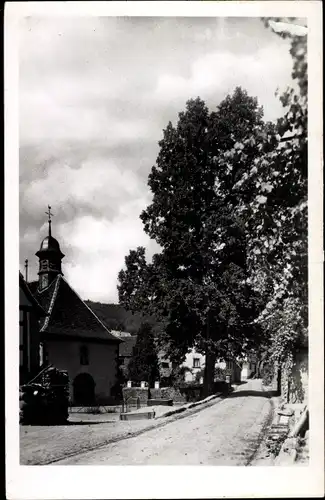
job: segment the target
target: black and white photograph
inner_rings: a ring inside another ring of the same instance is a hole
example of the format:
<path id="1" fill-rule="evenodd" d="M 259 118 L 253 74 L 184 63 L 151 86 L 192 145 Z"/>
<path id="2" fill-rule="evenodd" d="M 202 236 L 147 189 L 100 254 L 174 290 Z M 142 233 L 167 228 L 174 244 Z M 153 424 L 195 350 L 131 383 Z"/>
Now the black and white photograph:
<path id="1" fill-rule="evenodd" d="M 7 203 L 17 203 L 14 229 L 6 228 L 6 240 L 13 238 L 17 260 L 11 254 L 10 289 L 17 290 L 10 330 L 6 323 L 6 337 L 15 336 L 14 346 L 6 354 L 6 368 L 16 369 L 17 391 L 12 398 L 17 431 L 16 467 L 29 470 L 32 478 L 37 471 L 75 471 L 82 482 L 82 469 L 58 467 L 84 465 L 91 478 L 96 466 L 196 466 L 197 481 L 208 465 L 219 479 L 229 466 L 233 483 L 238 473 L 271 475 L 288 469 L 302 479 L 321 452 L 315 475 L 315 491 L 323 492 L 322 372 L 318 362 L 312 362 L 311 350 L 323 364 L 322 313 L 322 281 L 322 242 L 318 235 L 315 251 L 310 238 L 320 232 L 321 196 L 322 171 L 320 114 L 311 120 L 310 109 L 322 108 L 320 55 L 310 67 L 311 52 L 321 51 L 320 31 L 315 45 L 308 12 L 320 13 L 319 2 L 273 2 L 277 4 L 304 4 L 306 8 L 281 11 L 260 8 L 243 10 L 248 2 L 181 2 L 184 14 L 167 14 L 152 5 L 148 15 L 118 10 L 121 5 L 146 2 L 101 2 L 118 6 L 108 15 L 91 12 L 91 2 L 81 2 L 92 14 L 64 13 L 63 2 L 49 2 L 60 9 L 51 15 L 42 8 L 29 11 L 25 2 L 26 15 L 17 12 L 15 28 L 17 47 L 16 84 L 17 172 L 10 183 L 17 192 Z M 144 490 L 142 498 L 160 498 L 168 479 L 155 467 L 155 493 Z M 122 498 L 129 468 L 120 467 L 118 492 L 108 498 Z M 210 4 L 211 9 L 192 15 L 183 4 Z M 139 468 L 143 484 L 152 468 Z M 41 493 L 18 498 L 55 498 Z M 242 495 L 259 494 L 246 485 Z M 181 467 L 185 479 L 193 468 Z M 290 495 L 289 478 L 282 495 Z M 212 11 L 223 3 L 228 11 Z M 105 474 L 112 475 L 115 469 L 107 467 Z"/>

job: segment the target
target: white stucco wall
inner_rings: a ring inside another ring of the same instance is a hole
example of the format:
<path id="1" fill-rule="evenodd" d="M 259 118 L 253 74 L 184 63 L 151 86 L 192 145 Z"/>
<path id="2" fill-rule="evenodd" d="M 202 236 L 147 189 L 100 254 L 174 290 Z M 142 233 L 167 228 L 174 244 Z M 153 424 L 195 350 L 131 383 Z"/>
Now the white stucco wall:
<path id="1" fill-rule="evenodd" d="M 73 382 L 76 376 L 81 373 L 89 373 L 93 378 L 95 382 L 95 393 L 96 397 L 105 398 L 110 396 L 111 387 L 116 383 L 117 368 L 118 344 L 109 344 L 84 342 L 73 340 L 69 341 L 51 340 L 46 342 L 48 354 L 48 359 L 58 370 L 67 370 L 69 376 L 70 388 L 70 397 L 73 398 Z M 89 353 L 89 365 L 80 365 L 80 345 L 87 345 Z"/>
<path id="2" fill-rule="evenodd" d="M 242 364 L 241 376 L 241 380 L 246 380 L 250 375 L 256 371 L 256 365 L 257 364 L 244 361 Z"/>
<path id="3" fill-rule="evenodd" d="M 195 377 L 198 372 L 200 372 L 205 365 L 205 356 L 199 353 L 193 348 L 186 356 L 186 358 L 183 364 L 183 366 L 184 366 L 188 367 L 191 371 L 190 373 L 189 371 L 185 373 L 185 381 L 187 382 L 195 380 Z M 194 367 L 194 359 L 198 359 L 199 361 L 199 367 Z"/>

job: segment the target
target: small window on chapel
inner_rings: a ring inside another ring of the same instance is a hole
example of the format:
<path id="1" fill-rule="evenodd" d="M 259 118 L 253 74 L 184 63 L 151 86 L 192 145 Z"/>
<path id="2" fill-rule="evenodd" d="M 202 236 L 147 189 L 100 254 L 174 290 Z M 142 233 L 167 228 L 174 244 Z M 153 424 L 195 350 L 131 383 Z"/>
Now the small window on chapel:
<path id="1" fill-rule="evenodd" d="M 45 274 L 40 277 L 40 289 L 42 289 L 47 288 L 49 283 L 48 282 L 48 276 Z"/>
<path id="2" fill-rule="evenodd" d="M 81 346 L 80 349 L 80 364 L 83 365 L 89 365 L 89 351 L 87 346 Z"/>

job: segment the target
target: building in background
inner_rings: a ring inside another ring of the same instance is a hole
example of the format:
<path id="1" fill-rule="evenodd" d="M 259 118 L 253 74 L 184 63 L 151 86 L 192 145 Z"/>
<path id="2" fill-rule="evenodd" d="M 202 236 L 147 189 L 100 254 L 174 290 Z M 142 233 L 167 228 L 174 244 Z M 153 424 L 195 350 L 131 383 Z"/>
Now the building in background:
<path id="1" fill-rule="evenodd" d="M 134 349 L 136 342 L 137 338 L 136 334 L 132 336 L 129 332 L 125 332 L 112 330 L 111 332 L 119 338 L 123 340 L 119 347 L 119 365 L 124 377 L 127 378 L 128 374 L 128 366 L 131 359 L 134 353 Z"/>
<path id="2" fill-rule="evenodd" d="M 21 273 L 19 271 L 19 362 L 20 384 L 26 383 L 38 373 L 42 362 L 40 350 L 40 343 L 39 320 L 46 318 L 46 311 L 35 298 L 29 288 Z"/>
<path id="3" fill-rule="evenodd" d="M 243 381 L 248 379 L 255 375 L 257 368 L 257 360 L 255 356 L 250 355 L 246 357 L 246 358 L 242 360 L 241 380 Z"/>
<path id="4" fill-rule="evenodd" d="M 185 382 L 191 382 L 196 381 L 200 377 L 204 377 L 205 359 L 205 355 L 200 353 L 193 347 L 190 352 L 186 355 L 186 358 L 182 366 L 189 368 L 185 373 Z M 241 382 L 241 372 L 242 368 L 240 362 L 236 360 L 235 361 L 229 360 L 225 361 L 217 360 L 215 364 L 215 369 L 220 368 L 221 370 L 225 370 L 230 373 L 232 382 Z"/>

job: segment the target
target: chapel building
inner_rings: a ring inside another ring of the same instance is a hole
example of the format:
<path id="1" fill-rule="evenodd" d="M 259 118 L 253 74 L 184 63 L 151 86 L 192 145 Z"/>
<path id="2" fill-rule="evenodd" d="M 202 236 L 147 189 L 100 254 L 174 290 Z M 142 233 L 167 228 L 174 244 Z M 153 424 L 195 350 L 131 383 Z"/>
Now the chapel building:
<path id="1" fill-rule="evenodd" d="M 37 335 L 39 339 L 39 362 L 40 368 L 49 364 L 60 370 L 67 370 L 70 381 L 70 398 L 73 405 L 110 404 L 114 393 L 114 387 L 117 382 L 118 368 L 119 346 L 123 341 L 111 332 L 107 328 L 67 281 L 62 273 L 62 261 L 64 257 L 58 241 L 51 235 L 51 214 L 49 209 L 48 234 L 42 241 L 40 247 L 36 255 L 39 261 L 38 281 L 27 284 L 29 289 L 45 313 L 40 317 Z"/>

